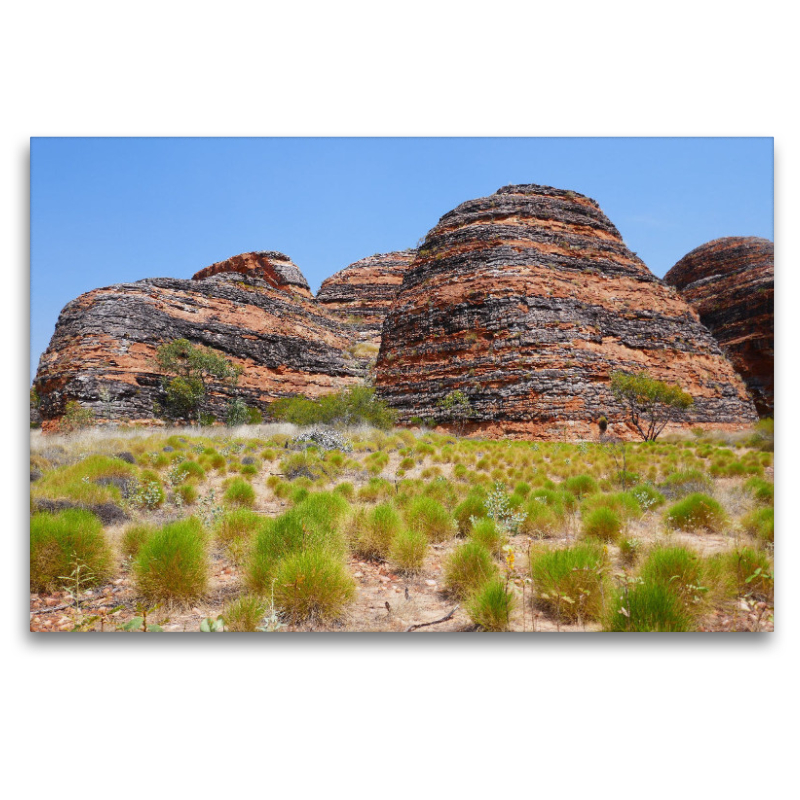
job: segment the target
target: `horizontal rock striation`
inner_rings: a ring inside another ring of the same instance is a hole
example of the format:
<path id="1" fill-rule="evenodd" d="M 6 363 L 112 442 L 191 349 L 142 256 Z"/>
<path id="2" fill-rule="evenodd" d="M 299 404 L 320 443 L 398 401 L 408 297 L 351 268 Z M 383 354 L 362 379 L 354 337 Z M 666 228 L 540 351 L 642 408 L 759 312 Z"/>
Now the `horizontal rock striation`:
<path id="1" fill-rule="evenodd" d="M 675 290 L 663 284 L 624 243 L 618 231 L 593 200 L 577 193 L 536 185 L 506 186 L 490 197 L 469 201 L 442 217 L 421 246 L 386 319 L 376 370 L 376 382 L 380 395 L 399 410 L 404 421 L 417 416 L 446 426 L 447 418 L 435 405 L 451 391 L 462 390 L 473 408 L 467 429 L 485 434 L 556 438 L 568 429 L 573 437 L 596 436 L 596 421 L 605 414 L 618 432 L 625 434 L 624 415 L 609 389 L 611 371 L 648 369 L 655 378 L 679 384 L 693 395 L 696 403 L 685 422 L 734 427 L 757 419 L 744 385 L 705 326 Z"/>
<path id="2" fill-rule="evenodd" d="M 161 278 L 116 285 L 91 291 L 68 304 L 61 313 L 51 343 L 41 357 L 34 386 L 38 392 L 44 430 L 50 429 L 63 414 L 68 401 L 75 400 L 94 411 L 97 419 L 116 420 L 152 419 L 154 404 L 162 398 L 161 379 L 153 360 L 159 345 L 180 338 L 215 349 L 243 368 L 235 395 L 262 409 L 272 400 L 296 393 L 314 397 L 363 380 L 363 372 L 346 351 L 352 339 L 346 326 L 320 313 L 314 301 L 297 292 L 278 288 L 254 270 L 243 272 L 236 270 L 188 280 Z M 209 384 L 208 410 L 222 418 L 233 391 L 228 386 Z M 298 287 L 300 281 L 288 271 L 289 276 Z"/>
<path id="3" fill-rule="evenodd" d="M 711 241 L 693 250 L 674 265 L 665 276 L 664 281 L 677 289 L 697 312 L 703 324 L 709 328 L 736 369 L 744 379 L 760 414 L 771 417 L 774 413 L 774 245 L 770 240 L 754 237 L 726 237 Z"/>

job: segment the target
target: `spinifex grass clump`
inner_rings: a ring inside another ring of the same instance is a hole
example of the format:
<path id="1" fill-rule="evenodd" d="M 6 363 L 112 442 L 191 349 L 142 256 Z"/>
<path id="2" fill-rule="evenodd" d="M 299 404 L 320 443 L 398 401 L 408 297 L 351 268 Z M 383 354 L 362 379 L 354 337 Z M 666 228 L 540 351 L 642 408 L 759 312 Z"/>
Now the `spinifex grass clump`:
<path id="1" fill-rule="evenodd" d="M 30 521 L 30 591 L 55 590 L 63 585 L 65 576 L 71 576 L 77 561 L 86 567 L 87 585 L 103 582 L 112 572 L 112 555 L 99 519 L 89 511 L 78 509 L 70 509 L 57 514 L 34 514 Z"/>
<path id="2" fill-rule="evenodd" d="M 235 508 L 224 513 L 217 521 L 214 532 L 215 538 L 220 547 L 227 548 L 237 540 L 248 541 L 252 538 L 258 528 L 263 523 L 263 518 L 254 512 L 246 508 Z"/>
<path id="3" fill-rule="evenodd" d="M 531 552 L 530 561 L 531 577 L 533 581 L 535 605 L 561 621 L 570 623 L 580 620 L 594 620 L 601 616 L 604 596 L 608 591 L 608 583 L 605 573 L 605 559 L 602 547 L 596 543 L 587 542 L 557 550 L 536 549 Z"/>
<path id="4" fill-rule="evenodd" d="M 774 509 L 771 507 L 764 507 L 755 509 L 743 518 L 742 523 L 745 531 L 763 541 L 773 543 L 774 541 Z"/>
<path id="5" fill-rule="evenodd" d="M 710 488 L 712 483 L 708 476 L 698 469 L 670 472 L 659 487 L 666 499 L 677 499 L 695 493 L 706 493 Z"/>
<path id="6" fill-rule="evenodd" d="M 500 632 L 509 630 L 510 615 L 515 604 L 515 596 L 508 588 L 504 579 L 496 577 L 487 581 L 470 595 L 467 602 L 467 611 L 473 623 L 481 626 L 484 630 L 492 632 Z"/>
<path id="7" fill-rule="evenodd" d="M 596 492 L 597 490 L 597 482 L 589 475 L 584 474 L 568 478 L 563 482 L 563 489 L 579 497 Z"/>
<path id="8" fill-rule="evenodd" d="M 740 547 L 735 550 L 715 555 L 708 560 L 708 570 L 711 575 L 710 581 L 715 583 L 717 587 L 725 587 L 729 595 L 750 596 L 772 602 L 774 598 L 774 580 L 772 564 L 765 553 L 750 547 Z"/>
<path id="9" fill-rule="evenodd" d="M 622 530 L 622 521 L 619 515 L 610 508 L 600 506 L 585 514 L 582 519 L 582 531 L 584 536 L 599 539 L 608 542 L 615 542 L 620 537 Z"/>
<path id="10" fill-rule="evenodd" d="M 473 525 L 472 519 L 479 519 L 487 516 L 487 510 L 485 504 L 485 494 L 482 492 L 477 492 L 473 490 L 462 502 L 455 507 L 454 513 L 459 535 L 464 536 L 468 535 Z"/>
<path id="11" fill-rule="evenodd" d="M 644 582 L 650 584 L 659 583 L 675 593 L 687 603 L 692 604 L 700 601 L 707 589 L 704 585 L 703 562 L 696 554 L 684 547 L 658 547 L 650 552 L 642 565 L 639 576 Z"/>
<path id="12" fill-rule="evenodd" d="M 199 598 L 207 589 L 209 572 L 206 542 L 201 523 L 194 516 L 186 519 L 168 524 L 158 530 L 144 541 L 133 564 L 133 572 L 139 592 L 149 601 L 177 600 L 187 602 Z"/>
<path id="13" fill-rule="evenodd" d="M 774 484 L 757 477 L 753 477 L 745 483 L 745 488 L 751 493 L 758 504 L 771 505 L 774 503 Z"/>
<path id="14" fill-rule="evenodd" d="M 295 623 L 305 621 L 319 622 L 338 619 L 355 595 L 356 585 L 341 558 L 324 548 L 313 548 L 290 554 L 280 562 L 277 568 L 274 589 L 275 601 L 290 621 Z"/>
<path id="15" fill-rule="evenodd" d="M 654 583 L 637 583 L 620 590 L 611 598 L 604 616 L 604 630 L 619 632 L 683 632 L 692 630 L 694 622 L 692 613 L 688 610 L 685 603 L 676 593 L 660 582 Z"/>
<path id="16" fill-rule="evenodd" d="M 665 503 L 665 497 L 650 484 L 640 484 L 631 489 L 629 493 L 637 500 L 642 513 L 657 508 Z"/>
<path id="17" fill-rule="evenodd" d="M 622 519 L 629 519 L 640 516 L 642 510 L 638 500 L 632 493 L 627 491 L 612 493 L 598 493 L 587 496 L 581 504 L 581 511 L 584 516 L 597 509 L 602 508 L 610 509 Z"/>
<path id="18" fill-rule="evenodd" d="M 404 511 L 406 523 L 409 528 L 424 533 L 431 542 L 443 542 L 456 534 L 456 526 L 455 521 L 448 511 L 434 499 L 423 495 L 411 499 Z"/>
<path id="19" fill-rule="evenodd" d="M 354 548 L 357 553 L 368 558 L 384 559 L 388 556 L 393 540 L 403 527 L 402 520 L 397 510 L 390 503 L 383 503 L 354 517 L 352 521 L 353 528 Z"/>
<path id="20" fill-rule="evenodd" d="M 429 547 L 428 539 L 424 532 L 411 529 L 401 530 L 395 537 L 390 548 L 390 560 L 396 565 L 397 571 L 410 575 L 418 574 L 421 570 Z"/>
<path id="21" fill-rule="evenodd" d="M 245 480 L 240 478 L 235 478 L 229 484 L 223 496 L 224 501 L 227 505 L 234 506 L 254 506 L 256 497 L 253 487 Z"/>
<path id="22" fill-rule="evenodd" d="M 493 560 L 489 551 L 478 542 L 469 541 L 458 546 L 450 555 L 445 566 L 445 585 L 450 593 L 459 598 L 464 598 L 488 580 L 497 574 L 497 567 Z"/>
<path id="23" fill-rule="evenodd" d="M 711 531 L 720 531 L 727 521 L 727 516 L 719 502 L 704 494 L 696 493 L 688 496 L 671 506 L 665 514 L 665 521 L 668 527 L 673 529 L 688 530 L 705 529 Z"/>
<path id="24" fill-rule="evenodd" d="M 135 558 L 144 542 L 157 530 L 157 526 L 150 524 L 142 523 L 127 526 L 121 538 L 120 548 L 123 554 L 130 558 Z"/>
<path id="25" fill-rule="evenodd" d="M 229 632 L 257 632 L 261 622 L 266 612 L 267 602 L 264 598 L 257 595 L 247 594 L 229 602 L 223 607 L 222 614 L 225 630 Z"/>
<path id="26" fill-rule="evenodd" d="M 492 555 L 497 556 L 501 553 L 508 540 L 504 530 L 498 527 L 494 520 L 487 518 L 476 519 L 473 525 L 470 535 L 470 539 L 484 546 Z"/>
<path id="27" fill-rule="evenodd" d="M 110 502 L 119 502 L 123 497 L 123 486 L 136 482 L 137 468 L 121 459 L 100 455 L 92 455 L 76 463 L 47 471 L 31 488 L 32 496 L 50 499 L 68 499 L 79 503 L 94 504 Z"/>

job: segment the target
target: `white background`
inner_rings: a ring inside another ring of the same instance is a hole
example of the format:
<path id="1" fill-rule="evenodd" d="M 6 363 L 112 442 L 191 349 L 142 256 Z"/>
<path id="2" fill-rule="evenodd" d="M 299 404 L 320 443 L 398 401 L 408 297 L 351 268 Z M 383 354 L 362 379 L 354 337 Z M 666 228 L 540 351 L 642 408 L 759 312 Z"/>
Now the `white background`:
<path id="1" fill-rule="evenodd" d="M 39 2 L 6 8 L 2 25 L 2 191 L 4 420 L 12 447 L 4 448 L 3 650 L 3 784 L 13 797 L 219 797 L 244 793 L 260 797 L 363 796 L 385 798 L 514 796 L 692 798 L 788 797 L 797 789 L 790 762 L 797 750 L 797 528 L 792 513 L 796 445 L 794 299 L 797 286 L 797 29 L 784 4 L 731 2 L 504 3 L 438 2 L 371 3 Z M 29 137 L 60 135 L 708 135 L 775 136 L 779 447 L 777 633 L 771 636 L 516 637 L 267 636 L 246 638 L 33 636 L 27 632 L 27 473 Z"/>

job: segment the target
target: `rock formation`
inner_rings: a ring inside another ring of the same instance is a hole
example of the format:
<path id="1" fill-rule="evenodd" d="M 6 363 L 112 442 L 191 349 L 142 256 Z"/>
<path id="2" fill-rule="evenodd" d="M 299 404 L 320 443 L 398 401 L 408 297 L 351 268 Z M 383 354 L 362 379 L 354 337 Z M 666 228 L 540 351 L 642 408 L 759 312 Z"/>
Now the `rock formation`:
<path id="1" fill-rule="evenodd" d="M 275 399 L 297 393 L 315 397 L 363 380 L 363 370 L 346 351 L 353 339 L 348 327 L 320 312 L 301 273 L 286 257 L 276 253 L 246 254 L 200 271 L 192 280 L 150 279 L 93 290 L 69 303 L 62 312 L 48 348 L 41 357 L 34 385 L 41 399 L 40 407 L 44 430 L 52 429 L 70 399 L 93 410 L 98 419 L 132 420 L 153 418 L 153 406 L 161 396 L 161 380 L 153 361 L 157 347 L 179 337 L 217 350 L 244 369 L 236 393 L 247 403 L 260 407 Z M 231 395 L 229 387 L 211 384 L 208 398 L 211 411 L 222 418 Z"/>
<path id="2" fill-rule="evenodd" d="M 744 379 L 761 416 L 772 416 L 774 412 L 774 244 L 768 240 L 754 237 L 726 237 L 709 242 L 693 250 L 676 263 L 665 276 L 664 281 L 677 289 L 698 313 L 703 324 L 710 329 L 735 368 Z"/>
<path id="3" fill-rule="evenodd" d="M 648 369 L 655 378 L 679 384 L 696 399 L 686 424 L 734 426 L 757 419 L 743 383 L 697 315 L 675 290 L 659 281 L 625 244 L 616 228 L 590 197 L 539 185 L 505 186 L 490 197 L 469 201 L 442 217 L 423 242 L 385 322 L 376 375 L 378 392 L 408 420 L 415 416 L 445 424 L 446 418 L 436 402 L 457 388 L 467 394 L 473 410 L 467 429 L 485 434 L 554 438 L 568 433 L 575 437 L 596 437 L 600 415 L 609 417 L 612 431 L 625 432 L 622 410 L 609 391 L 611 371 Z"/>

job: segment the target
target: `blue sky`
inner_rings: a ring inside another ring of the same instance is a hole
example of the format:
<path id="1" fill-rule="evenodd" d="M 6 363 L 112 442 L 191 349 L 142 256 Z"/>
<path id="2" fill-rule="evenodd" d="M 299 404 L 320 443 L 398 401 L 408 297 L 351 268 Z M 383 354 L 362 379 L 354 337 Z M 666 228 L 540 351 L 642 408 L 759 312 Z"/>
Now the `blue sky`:
<path id="1" fill-rule="evenodd" d="M 771 138 L 305 138 L 165 138 L 35 138 L 31 140 L 31 376 L 52 335 L 59 312 L 67 302 L 92 288 L 149 277 L 189 277 L 200 268 L 235 254 L 253 250 L 279 250 L 289 255 L 303 272 L 315 293 L 323 279 L 364 256 L 414 246 L 443 215 L 464 200 L 487 195 L 508 183 L 539 183 L 577 191 L 595 198 L 629 245 L 659 277 L 690 250 L 718 236 L 749 235 L 773 239 L 773 142 Z"/>

